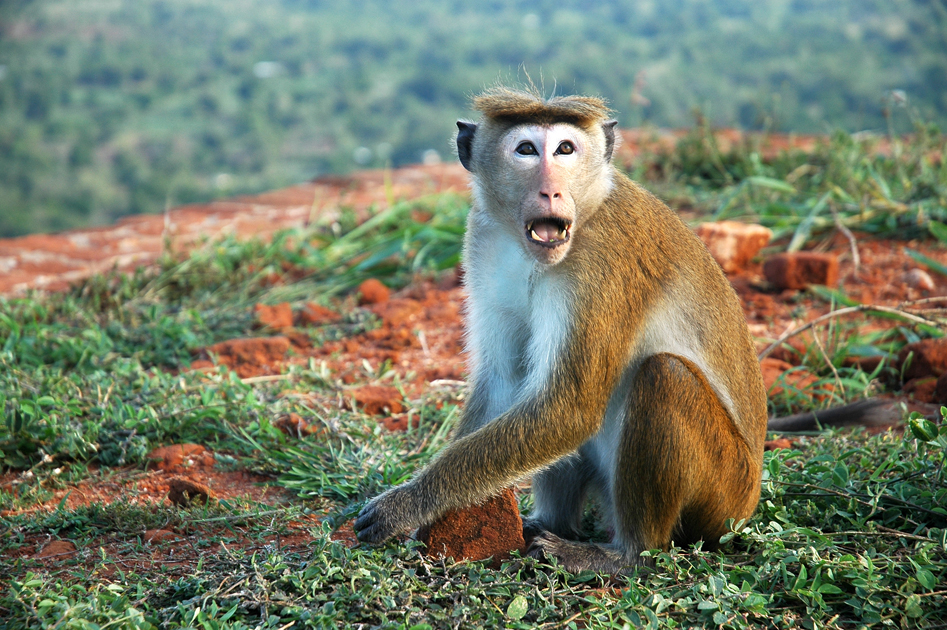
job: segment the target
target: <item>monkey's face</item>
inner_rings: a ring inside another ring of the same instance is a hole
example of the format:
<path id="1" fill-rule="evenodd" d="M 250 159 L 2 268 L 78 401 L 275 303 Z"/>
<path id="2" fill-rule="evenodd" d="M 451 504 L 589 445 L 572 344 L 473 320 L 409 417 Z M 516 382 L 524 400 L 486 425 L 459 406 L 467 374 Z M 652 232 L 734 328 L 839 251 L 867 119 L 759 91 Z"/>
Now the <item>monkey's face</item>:
<path id="1" fill-rule="evenodd" d="M 590 182 L 600 181 L 604 150 L 601 143 L 577 126 L 560 123 L 551 125 L 517 125 L 508 130 L 497 144 L 499 168 L 493 173 L 501 185 L 492 192 L 504 198 L 498 206 L 506 216 L 500 218 L 521 236 L 524 247 L 540 263 L 550 265 L 560 262 L 568 253 L 574 232 L 581 223 L 581 213 L 588 208 Z"/>

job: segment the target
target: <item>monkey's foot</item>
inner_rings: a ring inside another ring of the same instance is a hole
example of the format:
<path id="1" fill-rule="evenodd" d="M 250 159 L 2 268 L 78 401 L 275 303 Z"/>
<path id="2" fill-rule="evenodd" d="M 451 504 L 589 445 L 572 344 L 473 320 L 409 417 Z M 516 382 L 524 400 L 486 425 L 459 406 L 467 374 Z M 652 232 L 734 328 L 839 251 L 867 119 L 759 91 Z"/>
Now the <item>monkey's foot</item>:
<path id="1" fill-rule="evenodd" d="M 548 560 L 555 558 L 560 566 L 573 573 L 589 570 L 600 573 L 615 574 L 626 568 L 636 565 L 638 562 L 627 557 L 619 549 L 594 543 L 587 543 L 565 540 L 549 532 L 544 532 L 536 535 L 527 551 L 527 555 L 535 558 Z"/>
<path id="2" fill-rule="evenodd" d="M 371 501 L 362 509 L 352 527 L 360 541 L 370 543 L 379 543 L 384 541 L 398 533 L 418 526 L 418 510 L 413 508 L 412 494 L 401 485 L 380 495 Z"/>
<path id="3" fill-rule="evenodd" d="M 535 538 L 548 531 L 546 527 L 537 519 L 531 518 L 523 518 L 523 535 L 526 546 L 529 547 Z"/>

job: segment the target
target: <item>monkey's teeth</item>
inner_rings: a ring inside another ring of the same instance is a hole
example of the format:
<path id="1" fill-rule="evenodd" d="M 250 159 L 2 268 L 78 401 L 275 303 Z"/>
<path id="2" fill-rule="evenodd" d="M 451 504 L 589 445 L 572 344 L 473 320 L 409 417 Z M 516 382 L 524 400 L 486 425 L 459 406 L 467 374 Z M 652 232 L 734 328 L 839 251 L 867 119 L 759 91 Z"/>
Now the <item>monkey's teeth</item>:
<path id="1" fill-rule="evenodd" d="M 534 240 L 539 241 L 541 240 L 539 236 L 534 229 L 530 228 L 530 235 Z"/>

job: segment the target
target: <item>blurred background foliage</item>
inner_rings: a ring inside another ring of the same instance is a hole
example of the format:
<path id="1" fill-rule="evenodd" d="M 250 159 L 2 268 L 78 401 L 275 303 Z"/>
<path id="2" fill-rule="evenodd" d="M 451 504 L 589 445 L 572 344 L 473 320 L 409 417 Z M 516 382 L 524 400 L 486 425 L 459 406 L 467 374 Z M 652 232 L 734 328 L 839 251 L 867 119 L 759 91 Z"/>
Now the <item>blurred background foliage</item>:
<path id="1" fill-rule="evenodd" d="M 792 132 L 865 131 L 905 133 L 919 120 L 943 124 L 947 110 L 947 4 L 922 0 L 498 0 L 475 3 L 455 0 L 103 0 L 1 0 L 0 5 L 0 237 L 105 223 L 125 214 L 162 211 L 166 206 L 275 188 L 330 173 L 452 157 L 450 142 L 455 118 L 474 115 L 467 108 L 468 96 L 495 82 L 535 81 L 547 93 L 583 92 L 605 96 L 624 126 L 690 127 L 696 110 L 714 125 Z"/>

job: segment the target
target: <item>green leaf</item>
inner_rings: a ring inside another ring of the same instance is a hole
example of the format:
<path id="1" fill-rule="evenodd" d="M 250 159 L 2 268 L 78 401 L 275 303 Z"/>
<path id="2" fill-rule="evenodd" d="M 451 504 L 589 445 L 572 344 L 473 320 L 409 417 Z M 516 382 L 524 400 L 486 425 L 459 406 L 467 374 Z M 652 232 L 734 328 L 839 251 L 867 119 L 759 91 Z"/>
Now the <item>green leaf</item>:
<path id="1" fill-rule="evenodd" d="M 834 302 L 846 307 L 857 306 L 862 303 L 846 295 L 840 290 L 831 288 L 821 285 L 812 285 L 806 290 L 811 293 L 823 299 L 828 302 Z"/>
<path id="2" fill-rule="evenodd" d="M 836 486 L 843 487 L 849 484 L 849 471 L 845 463 L 839 462 L 833 471 L 833 481 Z"/>
<path id="3" fill-rule="evenodd" d="M 920 606 L 920 595 L 914 594 L 906 598 L 904 611 L 907 616 L 914 618 L 919 617 L 924 613 Z"/>
<path id="4" fill-rule="evenodd" d="M 817 217 L 826 206 L 832 192 L 824 194 L 816 203 L 808 215 L 797 227 L 787 248 L 787 252 L 795 252 L 800 250 L 810 236 Z"/>
<path id="5" fill-rule="evenodd" d="M 926 569 L 917 568 L 916 576 L 918 581 L 925 589 L 930 591 L 933 590 L 937 583 L 932 572 Z"/>
<path id="6" fill-rule="evenodd" d="M 756 186 L 793 194 L 797 192 L 796 188 L 782 180 L 761 176 L 752 176 L 746 179 L 747 181 Z"/>
<path id="7" fill-rule="evenodd" d="M 795 581 L 791 590 L 797 590 L 805 586 L 808 578 L 806 569 L 804 565 L 801 565 L 799 573 Z"/>
<path id="8" fill-rule="evenodd" d="M 928 224 L 928 229 L 932 235 L 942 243 L 947 244 L 947 225 L 931 219 Z"/>
<path id="9" fill-rule="evenodd" d="M 521 595 L 519 595 L 512 600 L 508 606 L 506 613 L 509 618 L 515 621 L 522 619 L 527 613 L 529 609 L 529 605 L 527 599 Z"/>
<path id="10" fill-rule="evenodd" d="M 939 429 L 936 424 L 928 420 L 919 414 L 912 414 L 908 421 L 912 434 L 919 440 L 926 442 L 930 442 L 936 440 L 939 434 Z"/>

